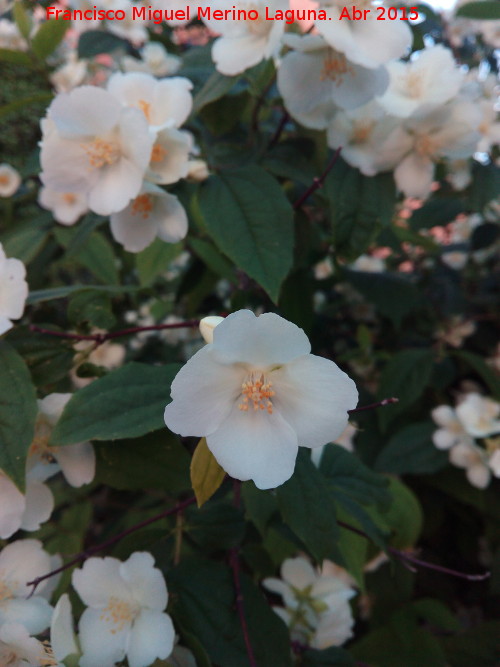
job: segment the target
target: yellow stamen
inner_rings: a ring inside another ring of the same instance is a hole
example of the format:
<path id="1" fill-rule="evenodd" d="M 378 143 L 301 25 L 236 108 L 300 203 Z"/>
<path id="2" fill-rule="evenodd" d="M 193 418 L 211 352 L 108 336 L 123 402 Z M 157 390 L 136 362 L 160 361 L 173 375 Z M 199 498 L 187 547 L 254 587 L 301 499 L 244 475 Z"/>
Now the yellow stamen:
<path id="1" fill-rule="evenodd" d="M 151 122 L 151 104 L 141 99 L 138 103 L 139 108 L 142 110 L 148 122 Z"/>
<path id="2" fill-rule="evenodd" d="M 147 219 L 152 211 L 153 207 L 152 197 L 147 194 L 142 194 L 135 198 L 136 199 L 132 202 L 131 209 L 133 215 L 140 215 L 143 219 Z"/>
<path id="3" fill-rule="evenodd" d="M 109 630 L 113 634 L 123 630 L 125 626 L 132 623 L 139 612 L 139 609 L 129 603 L 114 596 L 111 596 L 108 601 L 108 604 L 101 614 L 100 619 L 110 623 L 114 626 Z"/>
<path id="4" fill-rule="evenodd" d="M 154 163 L 162 162 L 167 154 L 167 150 L 159 144 L 155 144 L 152 149 L 150 161 Z"/>
<path id="5" fill-rule="evenodd" d="M 347 73 L 353 75 L 354 71 L 351 65 L 347 61 L 345 55 L 337 52 L 330 48 L 327 52 L 323 62 L 323 68 L 320 77 L 321 81 L 328 79 L 335 82 L 339 85 L 343 83 L 344 77 Z"/>
<path id="6" fill-rule="evenodd" d="M 61 198 L 63 199 L 63 201 L 69 205 L 71 205 L 75 204 L 76 200 L 77 199 L 75 194 L 71 193 L 64 193 Z"/>
<path id="7" fill-rule="evenodd" d="M 90 166 L 93 168 L 101 168 L 105 166 L 114 164 L 119 158 L 120 153 L 118 147 L 112 142 L 105 141 L 101 139 L 96 139 L 88 144 L 83 144 L 81 145 L 88 157 Z"/>
<path id="8" fill-rule="evenodd" d="M 256 378 L 252 373 L 242 385 L 242 401 L 237 407 L 242 411 L 248 411 L 251 405 L 254 411 L 265 410 L 271 415 L 273 411 L 273 404 L 270 399 L 276 394 L 272 388 L 272 382 L 266 380 L 262 373 Z"/>

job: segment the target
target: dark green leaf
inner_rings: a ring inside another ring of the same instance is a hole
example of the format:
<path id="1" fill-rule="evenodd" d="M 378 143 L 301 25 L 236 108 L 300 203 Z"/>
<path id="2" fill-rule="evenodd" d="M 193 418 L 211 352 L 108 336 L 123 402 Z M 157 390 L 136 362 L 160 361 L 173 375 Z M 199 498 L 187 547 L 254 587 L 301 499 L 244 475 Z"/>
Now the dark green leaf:
<path id="1" fill-rule="evenodd" d="M 18 51 L 8 49 L 0 48 L 0 62 L 15 64 L 21 65 L 29 67 L 33 67 L 34 63 L 26 52 Z"/>
<path id="2" fill-rule="evenodd" d="M 182 252 L 182 243 L 171 244 L 163 242 L 159 239 L 155 239 L 152 244 L 136 255 L 136 267 L 141 285 L 150 285 L 154 283 L 157 278 L 162 276 L 167 271 L 169 264 Z"/>
<path id="3" fill-rule="evenodd" d="M 242 489 L 242 495 L 244 502 L 245 509 L 247 517 L 254 523 L 262 535 L 266 534 L 267 527 L 272 516 L 277 512 L 278 508 L 275 496 L 270 491 L 258 489 L 252 481 L 243 482 Z"/>
<path id="4" fill-rule="evenodd" d="M 184 529 L 191 539 L 203 549 L 205 553 L 236 547 L 241 543 L 245 532 L 245 524 L 242 511 L 222 499 L 205 505 L 201 509 L 193 508 L 186 511 Z"/>
<path id="5" fill-rule="evenodd" d="M 229 260 L 220 253 L 214 245 L 202 239 L 192 238 L 189 243 L 194 252 L 205 264 L 205 265 L 215 273 L 233 283 L 236 282 L 235 268 Z"/>
<path id="6" fill-rule="evenodd" d="M 24 492 L 25 478 L 25 464 L 27 453 L 33 439 L 35 421 L 38 410 L 35 390 L 25 363 L 15 350 L 4 341 L 0 341 L 0 467 L 13 481 L 20 490 Z"/>
<path id="7" fill-rule="evenodd" d="M 41 24 L 33 38 L 31 44 L 32 49 L 36 56 L 42 60 L 45 60 L 57 47 L 61 42 L 66 32 L 70 26 L 72 22 L 60 20 L 52 19 Z"/>
<path id="8" fill-rule="evenodd" d="M 344 649 L 337 647 L 333 647 L 323 650 L 308 650 L 303 654 L 301 663 L 302 667 L 354 667 L 355 663 L 353 657 Z"/>
<path id="9" fill-rule="evenodd" d="M 481 357 L 473 353 L 463 350 L 454 351 L 455 356 L 462 360 L 478 374 L 487 385 L 494 396 L 500 400 L 500 381 L 493 371 L 484 361 Z"/>
<path id="10" fill-rule="evenodd" d="M 448 465 L 448 457 L 447 453 L 437 449 L 432 442 L 432 433 L 437 429 L 436 425 L 429 421 L 409 425 L 394 435 L 375 461 L 375 468 L 382 472 L 398 474 L 431 474 L 440 470 Z"/>
<path id="11" fill-rule="evenodd" d="M 48 104 L 52 99 L 53 97 L 52 93 L 39 93 L 18 99 L 0 107 L 0 119 L 16 113 L 23 109 L 40 103 L 44 103 Z M 2 59 L 1 48 L 0 50 L 0 62 Z"/>
<path id="12" fill-rule="evenodd" d="M 458 215 L 464 211 L 464 206 L 463 202 L 457 199 L 443 199 L 439 198 L 428 202 L 414 212 L 409 220 L 410 227 L 415 230 L 428 229 L 437 226 L 443 226 L 454 220 Z"/>
<path id="13" fill-rule="evenodd" d="M 128 53 L 130 48 L 128 42 L 122 38 L 109 32 L 97 30 L 91 30 L 81 33 L 78 43 L 78 58 L 90 58 L 103 53 L 111 53 L 120 49 Z"/>
<path id="14" fill-rule="evenodd" d="M 112 311 L 111 300 L 107 294 L 90 289 L 82 291 L 72 296 L 69 301 L 68 308 L 68 318 L 76 324 L 88 323 L 91 326 L 106 330 L 112 328 L 116 321 Z"/>
<path id="15" fill-rule="evenodd" d="M 193 106 L 193 113 L 197 113 L 205 106 L 219 99 L 228 93 L 239 78 L 235 76 L 228 77 L 223 75 L 216 71 L 214 71 L 203 86 L 194 97 Z"/>
<path id="16" fill-rule="evenodd" d="M 473 2 L 461 5 L 456 12 L 456 16 L 470 19 L 483 20 L 500 20 L 500 3 L 496 0 L 485 0 L 477 2 Z"/>
<path id="17" fill-rule="evenodd" d="M 28 264 L 38 252 L 48 236 L 51 224 L 47 217 L 40 217 L 16 225 L 4 234 L 2 240 L 4 247 L 7 256 L 15 257 Z"/>
<path id="18" fill-rule="evenodd" d="M 112 285 L 108 286 L 96 285 L 73 285 L 71 286 L 64 286 L 41 290 L 37 290 L 30 292 L 27 300 L 27 304 L 32 304 L 55 299 L 65 298 L 75 293 L 87 290 L 100 291 L 104 293 L 115 294 L 124 294 L 138 291 L 137 288 L 129 286 L 116 286 Z"/>
<path id="19" fill-rule="evenodd" d="M 110 440 L 134 438 L 164 427 L 163 412 L 168 402 L 171 382 L 179 370 L 178 364 L 171 364 L 161 367 L 135 363 L 130 363 L 102 378 L 96 380 L 86 387 L 75 393 L 67 405 L 52 434 L 51 443 L 55 445 L 65 445 L 92 440 Z"/>
<path id="20" fill-rule="evenodd" d="M 223 172 L 209 178 L 200 188 L 198 196 L 199 207 L 208 231 L 221 251 L 265 289 L 275 302 L 278 298 L 280 287 L 292 265 L 293 253 L 293 215 L 291 206 L 275 179 L 259 167 L 251 166 L 231 171 Z"/>

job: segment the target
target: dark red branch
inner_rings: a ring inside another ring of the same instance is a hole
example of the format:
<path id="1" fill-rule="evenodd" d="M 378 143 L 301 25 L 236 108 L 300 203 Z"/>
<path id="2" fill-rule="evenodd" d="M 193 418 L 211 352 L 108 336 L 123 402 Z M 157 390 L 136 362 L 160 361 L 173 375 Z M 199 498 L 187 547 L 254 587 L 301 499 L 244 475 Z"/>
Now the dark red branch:
<path id="1" fill-rule="evenodd" d="M 363 411 L 368 410 L 374 409 L 379 407 L 383 407 L 387 405 L 398 403 L 400 399 L 393 397 L 387 398 L 375 403 L 369 404 L 365 406 L 358 407 L 352 410 L 349 410 L 348 413 L 351 414 Z"/>
<path id="2" fill-rule="evenodd" d="M 312 183 L 309 187 L 293 205 L 294 210 L 298 210 L 311 194 L 312 194 L 318 189 L 322 187 L 326 178 L 328 174 L 335 165 L 341 153 L 342 147 L 339 147 L 335 152 L 332 158 L 321 175 L 322 176 L 314 178 Z"/>
<path id="3" fill-rule="evenodd" d="M 84 561 L 96 553 L 103 550 L 116 543 L 130 534 L 159 520 L 182 511 L 187 507 L 196 502 L 196 498 L 192 497 L 179 503 L 173 507 L 143 521 L 123 531 L 103 542 L 75 555 L 69 561 L 58 568 L 44 575 L 37 577 L 26 584 L 34 587 L 30 595 L 34 594 L 38 586 L 41 582 L 66 570 L 74 565 Z"/>

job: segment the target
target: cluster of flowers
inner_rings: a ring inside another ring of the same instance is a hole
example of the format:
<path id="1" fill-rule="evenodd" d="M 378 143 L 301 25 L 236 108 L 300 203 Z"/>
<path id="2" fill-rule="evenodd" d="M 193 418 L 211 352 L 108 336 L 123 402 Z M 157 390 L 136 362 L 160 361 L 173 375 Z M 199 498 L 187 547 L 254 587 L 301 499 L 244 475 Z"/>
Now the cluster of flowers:
<path id="1" fill-rule="evenodd" d="M 435 408 L 432 412 L 433 419 L 440 428 L 433 433 L 433 444 L 439 449 L 449 451 L 449 458 L 451 463 L 466 470 L 467 478 L 471 484 L 478 488 L 486 488 L 490 482 L 492 474 L 496 477 L 500 477 L 500 403 L 474 392 L 459 397 L 458 405 L 454 408 L 448 405 L 442 405 Z"/>

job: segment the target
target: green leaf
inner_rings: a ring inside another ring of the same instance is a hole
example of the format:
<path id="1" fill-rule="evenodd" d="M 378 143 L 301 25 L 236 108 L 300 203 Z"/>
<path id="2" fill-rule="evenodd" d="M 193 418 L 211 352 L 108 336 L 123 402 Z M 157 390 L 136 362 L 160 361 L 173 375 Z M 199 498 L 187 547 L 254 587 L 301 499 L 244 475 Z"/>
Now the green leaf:
<path id="1" fill-rule="evenodd" d="M 205 106 L 221 98 L 229 92 L 239 77 L 235 76 L 229 77 L 223 75 L 216 71 L 214 71 L 203 86 L 194 97 L 193 104 L 193 114 L 197 113 Z"/>
<path id="2" fill-rule="evenodd" d="M 54 19 L 52 19 L 41 24 L 33 38 L 31 43 L 31 47 L 36 56 L 42 60 L 44 60 L 58 47 L 72 22 Z"/>
<path id="3" fill-rule="evenodd" d="M 500 381 L 493 371 L 484 361 L 481 357 L 473 353 L 463 350 L 458 350 L 453 352 L 455 356 L 463 361 L 477 373 L 488 386 L 494 397 L 500 400 Z"/>
<path id="4" fill-rule="evenodd" d="M 376 273 L 345 270 L 345 274 L 350 283 L 370 302 L 374 305 L 381 314 L 389 318 L 396 326 L 400 325 L 402 319 L 415 309 L 420 300 L 418 289 L 410 280 L 402 276 L 388 273 Z"/>
<path id="5" fill-rule="evenodd" d="M 112 328 L 116 321 L 112 311 L 111 301 L 108 295 L 89 289 L 77 293 L 70 298 L 68 306 L 68 318 L 76 324 L 88 323 L 91 326 L 106 330 Z"/>
<path id="6" fill-rule="evenodd" d="M 109 32 L 98 30 L 89 30 L 80 34 L 78 45 L 78 58 L 90 58 L 103 53 L 111 53 L 120 49 L 126 52 L 130 50 L 128 42 L 122 38 Z"/>
<path id="7" fill-rule="evenodd" d="M 500 3 L 496 0 L 483 0 L 485 1 L 473 2 L 461 5 L 456 12 L 456 16 L 472 19 L 481 20 L 500 20 Z"/>
<path id="8" fill-rule="evenodd" d="M 264 288 L 276 303 L 281 285 L 292 265 L 294 236 L 292 207 L 275 179 L 258 166 L 250 166 L 228 172 L 223 171 L 211 177 L 201 185 L 198 194 L 199 207 L 208 231 L 221 251 Z"/>
<path id="9" fill-rule="evenodd" d="M 141 285 L 146 286 L 153 284 L 157 278 L 161 277 L 166 271 L 169 265 L 182 251 L 183 247 L 181 243 L 171 244 L 163 242 L 159 239 L 155 239 L 148 247 L 136 255 L 136 267 Z"/>
<path id="10" fill-rule="evenodd" d="M 380 400 L 391 397 L 397 397 L 399 402 L 381 408 L 378 413 L 379 422 L 383 430 L 387 429 L 388 424 L 398 415 L 420 398 L 429 382 L 433 371 L 434 356 L 432 350 L 426 349 L 408 349 L 395 354 L 384 368 L 380 380 L 378 395 Z"/>
<path id="11" fill-rule="evenodd" d="M 71 254 L 67 253 L 65 259 L 71 264 L 75 259 L 88 269 L 97 279 L 102 281 L 105 285 L 119 285 L 119 277 L 116 262 L 115 253 L 112 246 L 101 233 L 95 231 L 88 234 L 83 241 Z M 59 227 L 54 231 L 57 241 L 66 248 L 74 247 L 73 242 L 79 233 L 80 228 L 67 228 Z"/>
<path id="12" fill-rule="evenodd" d="M 187 510 L 185 517 L 184 530 L 195 543 L 202 548 L 205 553 L 237 547 L 243 539 L 245 532 L 245 524 L 242 511 L 223 499 L 204 506 L 201 510 L 193 507 Z"/>
<path id="13" fill-rule="evenodd" d="M 25 480 L 25 463 L 28 450 L 33 440 L 35 421 L 38 411 L 35 390 L 29 372 L 22 358 L 4 341 L 0 341 L 0 467 L 12 480 L 20 490 L 24 492 Z"/>
<path id="14" fill-rule="evenodd" d="M 6 232 L 3 236 L 2 240 L 6 256 L 15 257 L 27 264 L 34 258 L 48 237 L 51 224 L 47 217 L 41 217 L 17 224 Z"/>
<path id="15" fill-rule="evenodd" d="M 8 49 L 0 48 L 0 62 L 15 64 L 26 66 L 32 68 L 34 65 L 34 63 L 26 52 L 18 51 Z"/>
<path id="16" fill-rule="evenodd" d="M 169 610 L 182 627 L 197 637 L 214 663 L 221 667 L 248 667 L 249 662 L 239 618 L 235 608 L 235 592 L 231 571 L 226 564 L 192 558 L 185 560 L 177 567 L 168 572 L 168 585 L 174 601 Z M 291 657 L 288 632 L 285 626 L 272 609 L 262 594 L 246 575 L 240 574 L 242 602 L 250 640 L 255 657 L 256 664 L 260 667 L 291 667 Z"/>
<path id="17" fill-rule="evenodd" d="M 110 294 L 126 294 L 138 291 L 137 288 L 130 286 L 117 286 L 111 285 L 107 286 L 97 285 L 74 285 L 70 286 L 64 286 L 40 290 L 31 291 L 26 302 L 30 305 L 55 299 L 65 298 L 73 294 L 90 289 Z"/>
<path id="18" fill-rule="evenodd" d="M 465 207 L 462 201 L 457 199 L 448 199 L 438 198 L 427 202 L 420 208 L 414 211 L 409 221 L 410 226 L 413 230 L 428 229 L 437 226 L 443 226 L 454 220 L 459 214 L 463 212 Z"/>
<path id="19" fill-rule="evenodd" d="M 242 494 L 247 518 L 249 518 L 256 526 L 263 536 L 267 531 L 267 527 L 272 517 L 278 510 L 278 508 L 275 496 L 268 490 L 264 490 L 258 489 L 252 481 L 247 481 L 242 484 Z"/>
<path id="20" fill-rule="evenodd" d="M 189 468 L 190 460 L 189 455 L 176 436 L 165 430 L 161 430 L 132 440 L 118 440 L 94 444 L 97 459 L 96 480 L 116 489 L 141 490 L 152 488 L 164 490 L 173 495 L 190 489 Z"/>
<path id="21" fill-rule="evenodd" d="M 442 469 L 448 465 L 448 454 L 436 448 L 432 441 L 432 434 L 436 429 L 436 425 L 429 421 L 408 425 L 393 436 L 378 456 L 375 463 L 375 469 L 382 472 L 397 474 L 432 474 Z"/>
<path id="22" fill-rule="evenodd" d="M 498 640 L 500 633 L 500 621 L 496 620 L 491 620 L 482 623 L 479 626 L 443 640 L 448 662 L 455 667 L 491 667 L 498 664 L 500 660 L 500 646 Z"/>
<path id="23" fill-rule="evenodd" d="M 298 457 L 294 474 L 290 479 L 277 489 L 278 505 L 284 520 L 305 545 L 315 559 L 319 562 L 325 559 L 338 560 L 340 556 L 337 545 L 339 534 L 339 529 L 336 522 L 335 507 L 325 479 L 310 460 L 309 452 L 301 451 Z"/>
<path id="24" fill-rule="evenodd" d="M 493 162 L 484 166 L 475 162 L 473 168 L 473 176 L 468 203 L 468 208 L 473 211 L 482 211 L 485 206 L 491 201 L 497 197 L 500 190 L 500 167 Z M 477 5 L 482 3 L 473 3 Z"/>
<path id="25" fill-rule="evenodd" d="M 134 438 L 165 427 L 163 413 L 168 400 L 171 382 L 180 368 L 178 364 L 169 364 L 162 367 L 135 363 L 130 363 L 97 380 L 75 393 L 66 406 L 52 434 L 51 444 L 56 446 L 72 444 L 89 440 L 112 440 Z"/>
<path id="26" fill-rule="evenodd" d="M 189 243 L 194 252 L 205 264 L 210 270 L 234 284 L 237 282 L 235 272 L 235 268 L 230 261 L 219 252 L 214 245 L 202 239 L 192 238 Z"/>
<path id="27" fill-rule="evenodd" d="M 337 647 L 331 647 L 324 650 L 308 650 L 303 653 L 301 665 L 303 667 L 355 667 L 354 658 L 344 649 Z"/>
<path id="28" fill-rule="evenodd" d="M 47 103 L 52 100 L 53 96 L 52 93 L 37 93 L 24 98 L 20 98 L 0 107 L 0 118 L 3 118 L 13 114 L 27 107 L 41 103 Z M 0 52 L 0 61 L 2 60 Z"/>
<path id="29" fill-rule="evenodd" d="M 393 547 L 400 549 L 404 549 L 413 546 L 417 541 L 421 534 L 423 523 L 423 512 L 417 497 L 405 484 L 396 478 L 389 478 L 390 490 L 392 497 L 392 501 L 389 507 L 382 515 L 384 521 L 387 526 L 393 533 L 390 542 Z"/>
<path id="30" fill-rule="evenodd" d="M 201 438 L 192 457 L 190 469 L 191 481 L 199 509 L 205 502 L 207 502 L 223 482 L 225 476 L 225 472 L 219 464 L 212 453 L 208 448 L 205 438 Z"/>
<path id="31" fill-rule="evenodd" d="M 23 0 L 18 0 L 14 3 L 12 11 L 13 17 L 18 28 L 22 36 L 25 40 L 29 41 L 29 39 L 32 27 L 32 17 L 27 11 L 24 4 Z"/>

